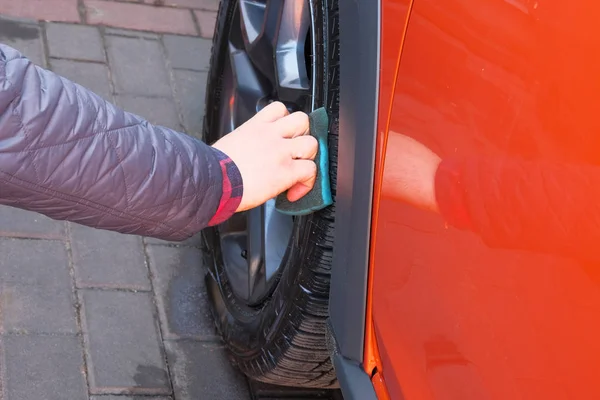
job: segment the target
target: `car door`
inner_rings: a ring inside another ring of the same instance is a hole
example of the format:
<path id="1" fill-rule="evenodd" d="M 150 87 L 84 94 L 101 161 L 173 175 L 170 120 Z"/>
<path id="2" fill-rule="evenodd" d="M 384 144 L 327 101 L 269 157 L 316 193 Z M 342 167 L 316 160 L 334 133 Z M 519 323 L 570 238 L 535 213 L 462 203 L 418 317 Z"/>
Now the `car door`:
<path id="1" fill-rule="evenodd" d="M 600 382 L 596 368 L 600 362 L 600 298 L 598 266 L 546 254 L 490 248 L 475 234 L 448 227 L 440 216 L 406 206 L 391 194 L 394 182 L 383 167 L 376 186 L 370 291 L 372 332 L 378 349 L 378 368 L 391 398 L 422 399 L 533 399 L 600 398 Z M 414 0 L 392 98 L 388 129 L 383 132 L 377 158 L 385 165 L 394 159 L 393 136 L 401 133 L 416 138 L 443 157 L 472 154 L 509 155 L 566 162 L 600 164 L 600 101 L 600 3 L 591 1 L 527 0 Z"/>

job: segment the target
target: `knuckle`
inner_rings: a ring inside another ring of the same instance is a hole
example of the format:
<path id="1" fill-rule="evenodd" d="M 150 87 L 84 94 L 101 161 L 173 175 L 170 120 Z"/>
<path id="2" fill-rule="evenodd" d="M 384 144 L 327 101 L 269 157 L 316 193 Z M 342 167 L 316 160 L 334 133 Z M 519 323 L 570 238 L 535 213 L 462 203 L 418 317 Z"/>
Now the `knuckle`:
<path id="1" fill-rule="evenodd" d="M 279 101 L 272 102 L 269 106 L 281 113 L 287 112 L 287 108 L 283 103 Z"/>

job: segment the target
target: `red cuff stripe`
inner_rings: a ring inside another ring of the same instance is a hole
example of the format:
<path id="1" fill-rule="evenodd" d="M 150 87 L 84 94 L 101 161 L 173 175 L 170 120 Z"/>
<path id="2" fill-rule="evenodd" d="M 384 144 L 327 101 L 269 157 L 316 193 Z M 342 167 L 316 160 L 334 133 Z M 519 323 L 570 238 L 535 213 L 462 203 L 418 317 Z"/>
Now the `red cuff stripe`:
<path id="1" fill-rule="evenodd" d="M 222 196 L 219 205 L 215 214 L 209 222 L 209 226 L 217 225 L 223 222 L 232 216 L 236 211 L 241 201 L 243 192 L 243 188 L 241 176 L 237 167 L 230 158 L 220 153 L 218 157 L 222 173 Z"/>

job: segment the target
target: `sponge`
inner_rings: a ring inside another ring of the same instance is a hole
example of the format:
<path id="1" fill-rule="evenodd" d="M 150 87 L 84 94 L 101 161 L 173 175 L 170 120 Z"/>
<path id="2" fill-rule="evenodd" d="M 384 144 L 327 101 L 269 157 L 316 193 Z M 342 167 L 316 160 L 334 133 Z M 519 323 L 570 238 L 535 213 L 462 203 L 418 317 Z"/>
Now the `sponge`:
<path id="1" fill-rule="evenodd" d="M 330 185 L 329 174 L 329 159 L 327 143 L 329 126 L 327 113 L 324 108 L 320 108 L 309 114 L 309 122 L 310 134 L 318 140 L 318 151 L 315 158 L 315 162 L 317 166 L 317 174 L 315 183 L 311 191 L 300 199 L 294 202 L 290 202 L 287 198 L 287 193 L 282 193 L 276 198 L 275 209 L 282 213 L 295 216 L 306 215 L 324 208 L 332 204 L 333 202 Z"/>

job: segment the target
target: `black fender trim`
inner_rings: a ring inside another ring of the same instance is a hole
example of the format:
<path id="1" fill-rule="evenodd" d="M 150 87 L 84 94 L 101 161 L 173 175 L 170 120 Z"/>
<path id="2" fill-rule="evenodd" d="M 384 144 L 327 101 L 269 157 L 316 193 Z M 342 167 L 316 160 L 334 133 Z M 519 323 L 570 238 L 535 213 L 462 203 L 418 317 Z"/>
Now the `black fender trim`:
<path id="1" fill-rule="evenodd" d="M 345 400 L 377 400 L 377 397 L 369 377 L 359 365 L 338 354 L 334 354 L 332 359 L 337 376 L 339 384 Z"/>
<path id="2" fill-rule="evenodd" d="M 339 2 L 340 22 L 340 109 L 336 206 L 335 212 L 336 228 L 335 232 L 329 309 L 332 329 L 342 356 L 359 364 L 363 361 L 370 238 L 378 107 L 380 52 L 380 0 L 344 0 Z"/>
<path id="3" fill-rule="evenodd" d="M 377 398 L 369 375 L 362 369 L 364 346 L 373 189 L 377 128 L 380 59 L 381 7 L 379 0 L 341 0 L 339 4 L 340 20 L 340 116 L 335 220 L 336 224 L 334 243 L 329 311 L 332 345 L 330 349 L 336 373 L 345 399 L 369 400 Z"/>

